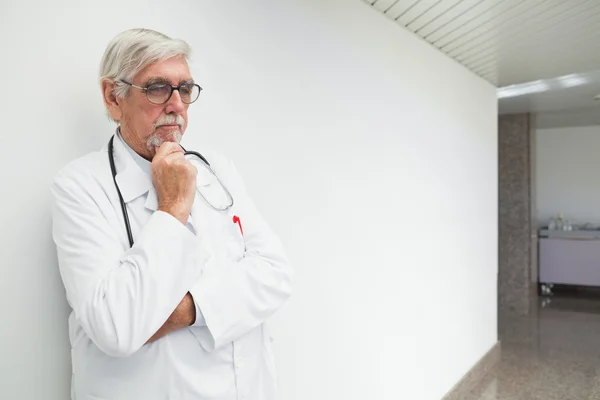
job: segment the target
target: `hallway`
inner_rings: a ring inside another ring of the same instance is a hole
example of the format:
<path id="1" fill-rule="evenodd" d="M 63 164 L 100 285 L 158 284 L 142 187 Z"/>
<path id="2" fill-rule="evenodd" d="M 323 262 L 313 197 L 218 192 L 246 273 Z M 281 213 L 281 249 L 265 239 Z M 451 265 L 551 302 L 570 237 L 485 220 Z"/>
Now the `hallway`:
<path id="1" fill-rule="evenodd" d="M 466 400 L 583 400 L 600 399 L 600 299 L 580 299 L 572 297 L 553 298 L 549 305 L 543 306 L 539 304 L 532 316 L 525 317 L 499 316 L 499 335 L 502 346 L 501 362 Z"/>

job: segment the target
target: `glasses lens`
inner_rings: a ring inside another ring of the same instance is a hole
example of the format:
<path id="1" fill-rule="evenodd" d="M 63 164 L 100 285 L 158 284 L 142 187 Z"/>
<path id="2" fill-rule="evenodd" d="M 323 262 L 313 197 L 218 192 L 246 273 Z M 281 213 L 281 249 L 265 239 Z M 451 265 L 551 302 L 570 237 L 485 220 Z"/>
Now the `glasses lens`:
<path id="1" fill-rule="evenodd" d="M 194 102 L 199 97 L 200 89 L 198 85 L 194 84 L 185 84 L 187 85 L 182 85 L 179 90 L 182 101 L 183 102 L 188 104 Z"/>
<path id="2" fill-rule="evenodd" d="M 167 101 L 171 93 L 171 87 L 168 85 L 150 85 L 146 91 L 147 97 L 150 102 L 157 104 L 161 104 Z"/>

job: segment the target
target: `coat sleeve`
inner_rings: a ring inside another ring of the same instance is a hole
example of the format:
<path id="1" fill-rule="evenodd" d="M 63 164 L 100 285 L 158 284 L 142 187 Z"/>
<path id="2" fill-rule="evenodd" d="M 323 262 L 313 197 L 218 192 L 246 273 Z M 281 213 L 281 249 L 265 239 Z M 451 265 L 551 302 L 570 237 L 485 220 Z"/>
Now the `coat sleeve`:
<path id="1" fill-rule="evenodd" d="M 202 311 L 206 327 L 194 329 L 204 350 L 212 351 L 239 338 L 264 322 L 285 304 L 291 294 L 294 271 L 289 262 L 280 241 L 259 213 L 246 191 L 243 183 L 233 164 L 229 161 L 227 185 L 233 195 L 240 214 L 243 218 L 244 239 L 246 249 L 243 257 L 240 261 L 218 266 L 211 269 L 219 272 L 208 277 L 204 275 L 190 291 L 195 301 Z"/>
<path id="2" fill-rule="evenodd" d="M 127 249 L 118 235 L 115 224 L 119 223 L 118 229 L 125 229 L 121 212 L 116 219 L 114 209 L 99 185 L 93 183 L 93 178 L 72 172 L 57 174 L 51 188 L 53 221 L 53 238 L 56 245 L 60 272 L 66 291 L 67 298 L 80 325 L 93 342 L 106 354 L 116 357 L 126 357 L 140 349 L 168 318 L 188 291 L 191 284 L 199 279 L 198 262 L 205 262 L 206 252 L 199 251 L 197 241 L 193 233 L 171 215 L 159 211 L 154 213 L 148 222 L 137 235 L 135 244 L 131 249 Z"/>

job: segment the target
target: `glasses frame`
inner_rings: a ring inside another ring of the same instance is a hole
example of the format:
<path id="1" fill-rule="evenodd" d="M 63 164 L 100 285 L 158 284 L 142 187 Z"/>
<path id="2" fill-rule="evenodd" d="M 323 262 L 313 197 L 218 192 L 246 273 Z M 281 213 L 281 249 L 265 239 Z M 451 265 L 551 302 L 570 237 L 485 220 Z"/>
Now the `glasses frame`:
<path id="1" fill-rule="evenodd" d="M 191 83 L 185 83 L 178 86 L 173 86 L 169 84 L 153 84 L 146 87 L 142 87 L 126 81 L 124 80 L 120 80 L 121 83 L 126 84 L 134 88 L 144 91 L 147 99 L 151 103 L 157 105 L 165 104 L 169 101 L 172 96 L 174 91 L 180 91 L 181 86 L 189 86 Z M 161 103 L 157 103 L 150 100 L 148 96 L 148 89 L 153 86 L 169 87 L 171 89 L 169 95 L 165 101 Z M 197 84 L 193 83 L 190 85 L 198 87 L 198 94 L 196 98 L 190 102 L 185 102 L 180 93 L 180 98 L 184 104 L 191 104 L 195 102 L 199 97 L 202 90 L 202 87 Z"/>

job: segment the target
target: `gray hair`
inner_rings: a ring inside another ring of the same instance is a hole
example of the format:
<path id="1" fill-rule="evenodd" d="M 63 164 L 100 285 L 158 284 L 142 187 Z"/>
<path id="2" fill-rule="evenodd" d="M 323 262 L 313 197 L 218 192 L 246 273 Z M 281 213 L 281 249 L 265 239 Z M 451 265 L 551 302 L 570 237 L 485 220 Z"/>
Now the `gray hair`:
<path id="1" fill-rule="evenodd" d="M 148 29 L 131 29 L 120 33 L 111 40 L 106 49 L 100 64 L 100 82 L 106 79 L 113 81 L 116 85 L 113 93 L 118 97 L 126 97 L 131 87 L 120 83 L 120 79 L 131 82 L 138 73 L 150 64 L 177 56 L 183 56 L 189 61 L 191 51 L 189 45 L 181 39 L 173 39 L 159 32 Z"/>

